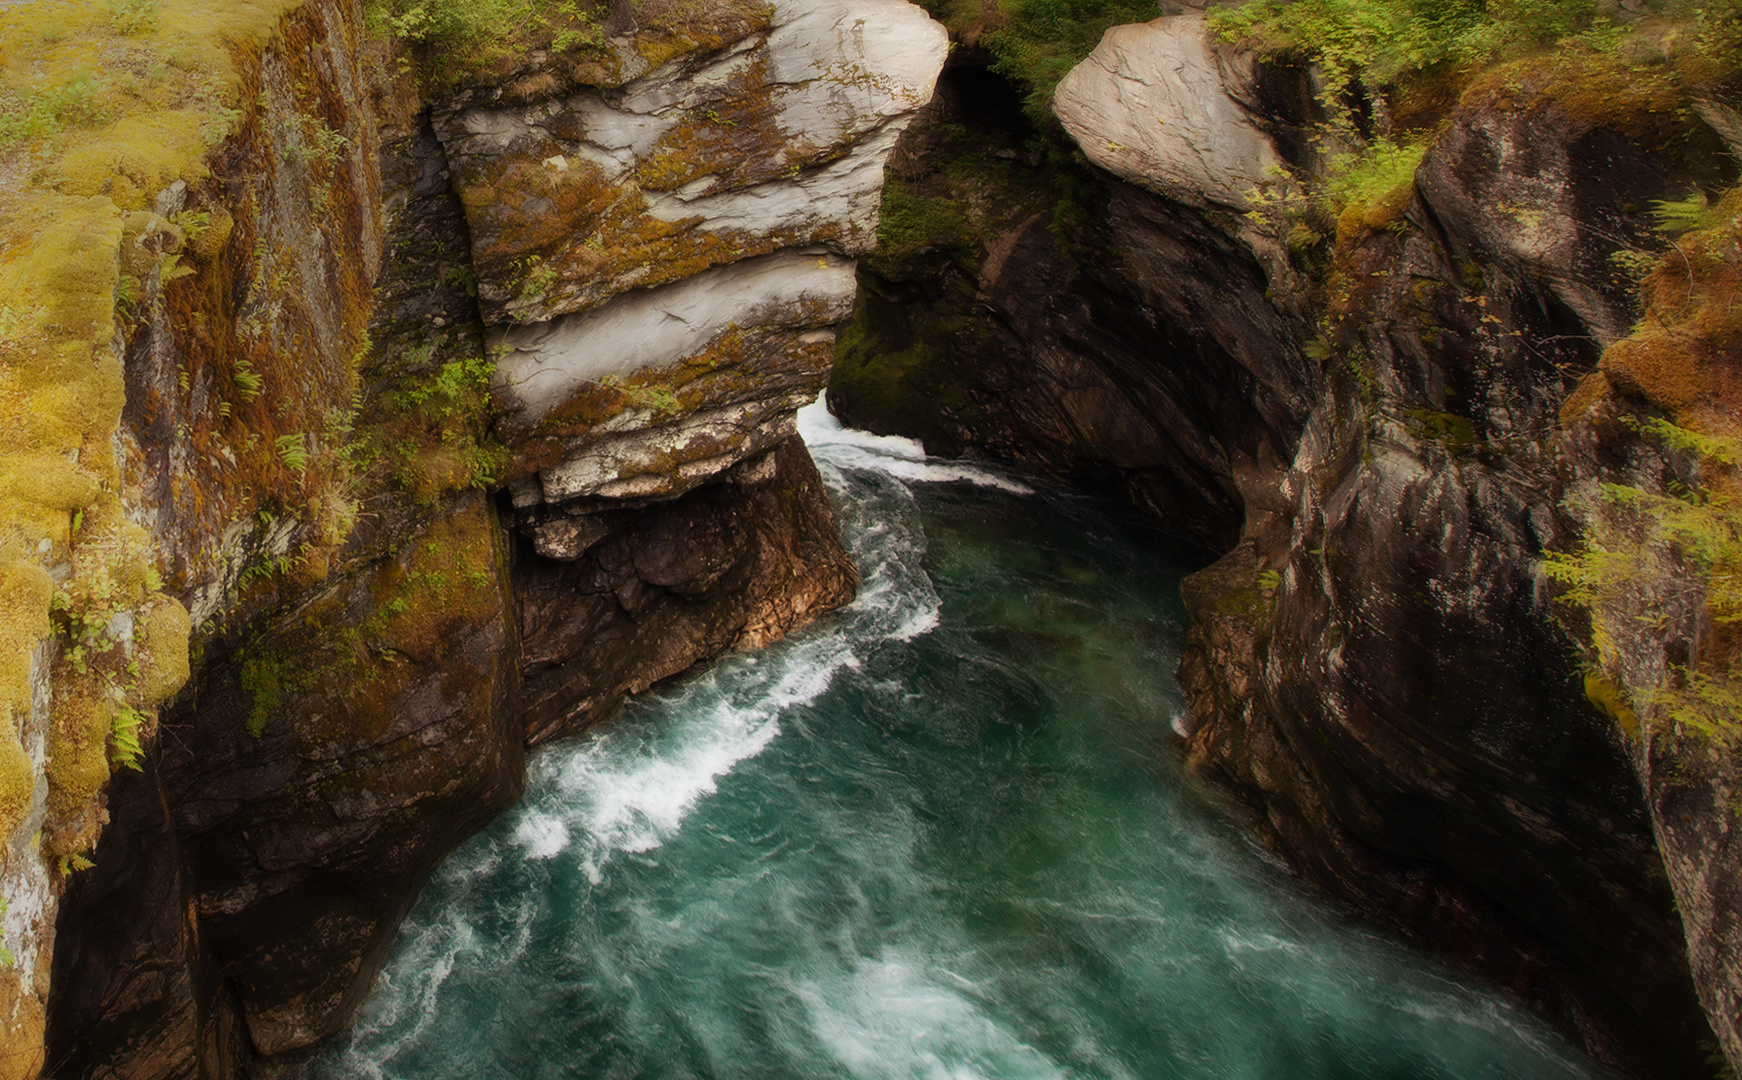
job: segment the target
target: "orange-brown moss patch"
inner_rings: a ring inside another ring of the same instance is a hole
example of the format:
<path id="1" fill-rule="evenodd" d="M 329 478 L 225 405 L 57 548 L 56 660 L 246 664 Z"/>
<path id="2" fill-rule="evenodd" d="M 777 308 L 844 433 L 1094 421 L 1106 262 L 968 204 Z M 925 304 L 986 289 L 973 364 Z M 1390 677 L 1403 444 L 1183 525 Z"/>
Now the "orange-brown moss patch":
<path id="1" fill-rule="evenodd" d="M 1616 391 L 1669 412 L 1678 424 L 1713 434 L 1731 433 L 1742 414 L 1742 188 L 1729 192 L 1713 211 L 1709 227 L 1680 237 L 1641 286 L 1646 311 L 1637 332 L 1608 348 L 1600 365 Z"/>

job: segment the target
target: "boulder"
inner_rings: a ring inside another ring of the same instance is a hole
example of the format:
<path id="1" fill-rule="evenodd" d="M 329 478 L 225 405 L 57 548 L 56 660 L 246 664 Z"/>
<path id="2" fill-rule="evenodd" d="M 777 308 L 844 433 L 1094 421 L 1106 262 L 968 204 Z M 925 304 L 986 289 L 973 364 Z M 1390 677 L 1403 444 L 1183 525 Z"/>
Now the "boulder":
<path id="1" fill-rule="evenodd" d="M 1194 12 L 1109 29 L 1096 49 L 1060 82 L 1054 94 L 1054 113 L 1091 162 L 1128 181 L 1184 203 L 1246 209 L 1249 194 L 1284 163 L 1258 117 L 1258 74 L 1254 55 L 1221 47 L 1211 39 L 1202 14 Z"/>

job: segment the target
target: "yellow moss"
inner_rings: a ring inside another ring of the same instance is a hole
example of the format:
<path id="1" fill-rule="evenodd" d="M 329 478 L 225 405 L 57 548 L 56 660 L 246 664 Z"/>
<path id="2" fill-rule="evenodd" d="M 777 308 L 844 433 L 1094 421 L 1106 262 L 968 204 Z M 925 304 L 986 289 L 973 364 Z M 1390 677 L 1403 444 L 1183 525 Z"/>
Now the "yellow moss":
<path id="1" fill-rule="evenodd" d="M 16 260 L 0 266 L 0 295 L 6 295 L 9 307 L 28 309 L 40 307 L 46 312 L 44 322 L 55 332 L 54 337 L 87 350 L 94 345 L 107 344 L 112 336 L 115 289 L 119 276 L 117 256 L 122 224 L 113 202 L 106 197 L 75 198 L 56 195 L 43 197 L 32 209 L 43 226 Z"/>
<path id="2" fill-rule="evenodd" d="M 1565 46 L 1550 53 L 1499 66 L 1473 80 L 1460 102 L 1465 109 L 1533 112 L 1553 103 L 1577 121 L 1618 132 L 1651 147 L 1669 147 L 1681 144 L 1692 129 L 1687 94 L 1667 65 L 1643 66 L 1573 46 Z"/>
<path id="3" fill-rule="evenodd" d="M 235 220 L 228 210 L 219 205 L 210 208 L 208 225 L 189 245 L 189 253 L 195 259 L 203 263 L 214 263 L 222 254 L 235 226 Z"/>
<path id="4" fill-rule="evenodd" d="M 1639 721 L 1625 694 L 1611 682 L 1600 674 L 1587 672 L 1584 677 L 1584 691 L 1587 698 L 1597 709 L 1617 722 L 1629 738 L 1637 740 L 1639 736 Z"/>
<path id="5" fill-rule="evenodd" d="M 127 117 L 113 126 L 103 137 L 68 153 L 58 167 L 58 188 L 67 194 L 89 196 L 107 194 L 123 209 L 136 209 L 149 205 L 152 194 L 179 179 L 195 184 L 208 173 L 202 158 L 206 148 L 201 129 L 209 121 L 204 113 L 188 110 L 171 110 L 144 116 Z M 120 180 L 126 180 L 125 188 L 117 189 Z"/>
<path id="6" fill-rule="evenodd" d="M 141 624 L 140 643 L 144 653 L 139 681 L 131 696 L 135 704 L 142 707 L 157 704 L 168 699 L 184 685 L 190 673 L 188 650 L 191 623 L 187 610 L 174 599 L 164 598 L 147 612 Z"/>
<path id="7" fill-rule="evenodd" d="M 1665 333 L 1651 329 L 1615 343 L 1603 355 L 1600 368 L 1617 389 L 1640 398 L 1671 412 L 1686 408 L 1700 397 L 1700 389 L 1695 365 L 1677 341 Z"/>
<path id="8" fill-rule="evenodd" d="M 0 844 L 9 843 L 13 832 L 28 814 L 36 780 L 33 764 L 16 735 L 0 732 Z"/>
<path id="9" fill-rule="evenodd" d="M 57 697 L 52 711 L 47 766 L 49 777 L 49 816 L 44 838 L 51 855 L 66 855 L 90 850 L 98 838 L 93 804 L 110 776 L 108 745 L 113 713 L 112 705 L 93 680 L 69 679 L 57 689 Z"/>
<path id="10" fill-rule="evenodd" d="M 52 456 L 32 456 L 27 458 L 15 457 L 0 467 L 0 491 L 13 498 L 35 502 L 42 506 L 64 512 L 76 511 L 90 504 L 97 496 L 99 489 L 97 481 L 64 459 Z"/>
<path id="11" fill-rule="evenodd" d="M 1607 396 L 1611 388 L 1607 376 L 1600 371 L 1585 377 L 1563 403 L 1559 412 L 1559 422 L 1562 427 L 1569 427 L 1583 417 L 1590 409 Z"/>
<path id="12" fill-rule="evenodd" d="M 45 1009 L 42 1000 L 32 994 L 24 993 L 19 973 L 8 969 L 0 969 L 0 1080 L 36 1080 L 44 1063 L 43 1039 L 45 1020 Z"/>

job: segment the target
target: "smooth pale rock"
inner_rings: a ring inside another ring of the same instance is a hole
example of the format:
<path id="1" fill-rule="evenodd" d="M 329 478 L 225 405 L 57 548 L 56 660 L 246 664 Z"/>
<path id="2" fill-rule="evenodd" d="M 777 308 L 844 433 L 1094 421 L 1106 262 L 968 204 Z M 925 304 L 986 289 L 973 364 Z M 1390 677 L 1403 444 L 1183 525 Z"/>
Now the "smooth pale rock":
<path id="1" fill-rule="evenodd" d="M 621 292 L 789 247 L 821 243 L 844 255 L 861 254 L 874 246 L 883 164 L 913 112 L 930 100 L 948 48 L 947 33 L 922 10 L 902 0 L 782 0 L 772 5 L 770 27 L 707 56 L 684 56 L 614 90 L 590 90 L 532 106 L 473 108 L 434 116 L 471 224 L 480 298 L 488 320 L 530 322 L 595 307 Z"/>
<path id="2" fill-rule="evenodd" d="M 1283 162 L 1243 101 L 1252 99 L 1256 64 L 1250 54 L 1226 55 L 1212 47 L 1202 14 L 1191 13 L 1109 29 L 1098 47 L 1060 82 L 1054 98 L 1054 112 L 1091 161 L 1124 179 L 1181 201 L 1245 208 L 1249 193 Z"/>
<path id="3" fill-rule="evenodd" d="M 556 560 L 571 561 L 581 556 L 595 543 L 610 533 L 609 528 L 594 519 L 583 517 L 559 519 L 539 525 L 534 533 L 534 547 L 540 556 Z"/>
<path id="4" fill-rule="evenodd" d="M 534 325 L 499 330 L 492 343 L 499 357 L 493 387 L 507 406 L 507 421 L 511 426 L 534 427 L 575 394 L 595 389 L 605 378 L 664 368 L 706 350 L 731 328 L 791 320 L 828 326 L 849 316 L 856 287 L 853 261 L 816 249 L 786 252 L 707 271 L 671 285 L 630 293 L 597 310 Z"/>

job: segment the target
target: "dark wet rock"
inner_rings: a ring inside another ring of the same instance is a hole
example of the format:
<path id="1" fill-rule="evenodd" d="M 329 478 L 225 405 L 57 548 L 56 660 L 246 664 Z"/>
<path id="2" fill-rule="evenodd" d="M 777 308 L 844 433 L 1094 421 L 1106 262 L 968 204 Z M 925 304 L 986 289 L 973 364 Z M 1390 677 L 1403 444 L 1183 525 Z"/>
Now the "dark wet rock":
<path id="1" fill-rule="evenodd" d="M 1243 545 L 1187 587 L 1197 629 L 1183 671 L 1193 697 L 1191 751 L 1197 764 L 1233 783 L 1261 813 L 1261 831 L 1305 876 L 1483 969 L 1579 1036 L 1594 1055 L 1640 1075 L 1697 1076 L 1707 1031 L 1680 948 L 1681 935 L 1647 807 L 1621 731 L 1585 699 L 1577 641 L 1554 617 L 1538 560 L 1575 534 L 1560 506 L 1565 464 L 1555 437 L 1559 404 L 1633 316 L 1607 255 L 1648 232 L 1639 209 L 1713 173 L 1711 159 L 1680 160 L 1530 97 L 1467 107 L 1425 160 L 1405 216 L 1343 245 L 1344 315 L 1329 342 L 1326 388 L 1281 488 L 1285 512 L 1248 520 Z"/>
<path id="2" fill-rule="evenodd" d="M 603 717 L 628 695 L 730 649 L 760 647 L 850 600 L 858 584 L 856 569 L 839 544 L 826 493 L 801 441 L 794 437 L 767 454 L 738 466 L 723 479 L 674 501 L 632 514 L 619 513 L 610 534 L 590 545 L 578 562 L 525 558 L 516 571 L 525 686 L 525 731 L 532 744 L 578 731 Z"/>
<path id="3" fill-rule="evenodd" d="M 927 247 L 898 262 L 882 254 L 864 272 L 856 320 L 840 342 L 829 407 L 848 424 L 920 438 L 936 453 L 971 447 L 1082 482 L 1113 485 L 1181 535 L 1220 551 L 1239 533 L 1248 477 L 1275 474 L 1287 463 L 1311 405 L 1316 374 L 1299 349 L 1308 327 L 1275 302 L 1265 267 L 1241 238 L 1234 216 L 1173 203 L 1119 181 L 995 156 L 1008 134 L 983 119 L 964 137 L 940 133 L 961 130 L 971 111 L 986 117 L 982 79 L 959 69 L 944 79 L 941 102 L 910 132 L 911 147 L 891 167 L 940 214 L 965 213 L 974 226 L 952 235 L 948 256 Z M 946 188 L 929 172 L 938 155 L 976 163 L 954 171 Z M 1068 184 L 1079 206 L 1058 218 L 1050 185 Z M 987 216 L 973 207 L 1010 207 L 1010 214 Z"/>

